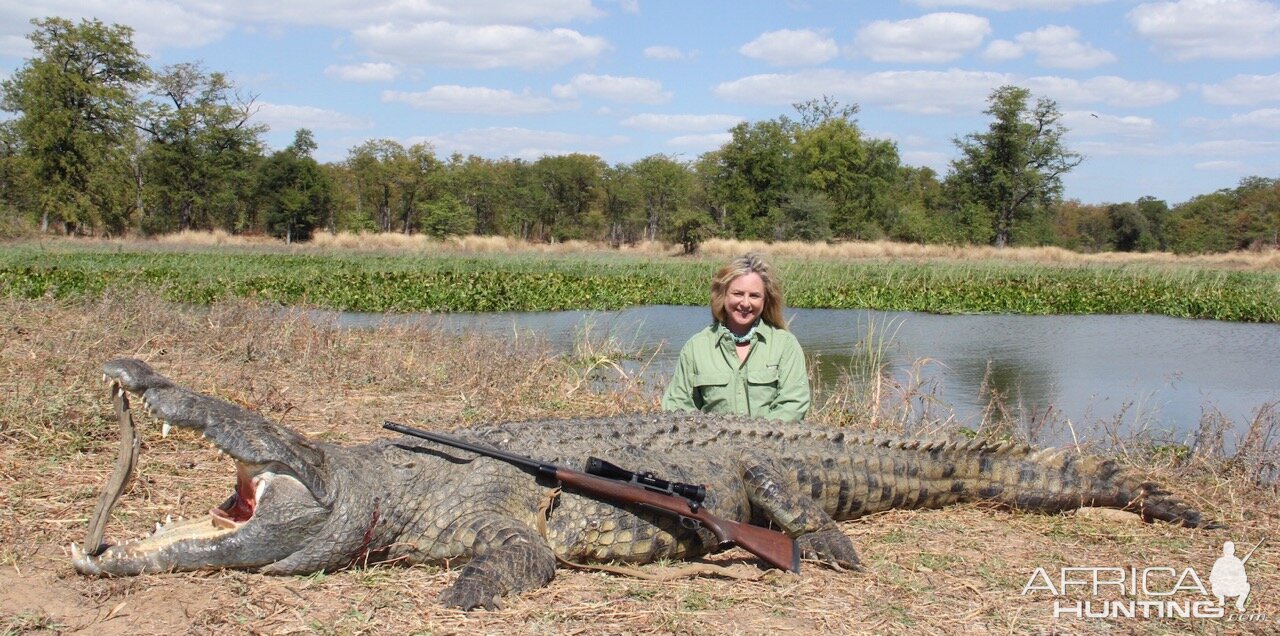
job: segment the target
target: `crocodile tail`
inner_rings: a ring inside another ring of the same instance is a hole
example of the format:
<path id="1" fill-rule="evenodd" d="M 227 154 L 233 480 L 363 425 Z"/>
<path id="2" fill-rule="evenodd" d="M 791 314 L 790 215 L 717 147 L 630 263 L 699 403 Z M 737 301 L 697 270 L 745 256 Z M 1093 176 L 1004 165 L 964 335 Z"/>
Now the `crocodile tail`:
<path id="1" fill-rule="evenodd" d="M 1121 469 L 1118 478 L 1122 498 L 1126 499 L 1120 507 L 1138 514 L 1147 522 L 1158 520 L 1179 524 L 1186 527 L 1210 530 L 1223 528 L 1226 526 L 1215 522 L 1158 483 L 1141 479 L 1131 471 Z"/>
<path id="2" fill-rule="evenodd" d="M 1138 514 L 1147 522 L 1158 520 L 1193 528 L 1215 529 L 1224 527 L 1209 519 L 1201 512 L 1158 483 L 1144 479 L 1137 473 L 1114 460 L 1085 455 L 1078 455 L 1062 449 L 1048 449 L 1034 452 L 1027 458 L 1062 483 L 1078 484 L 1079 506 L 1097 506 L 1117 508 Z"/>

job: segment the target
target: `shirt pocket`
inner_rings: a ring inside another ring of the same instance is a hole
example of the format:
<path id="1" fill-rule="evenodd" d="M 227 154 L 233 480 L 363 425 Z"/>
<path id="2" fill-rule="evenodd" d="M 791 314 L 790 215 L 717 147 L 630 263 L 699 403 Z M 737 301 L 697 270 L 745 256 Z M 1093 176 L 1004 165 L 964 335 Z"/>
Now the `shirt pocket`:
<path id="1" fill-rule="evenodd" d="M 749 400 L 753 410 L 762 408 L 772 402 L 778 394 L 780 374 L 777 365 L 769 365 L 758 369 L 748 369 L 746 381 L 749 394 Z"/>
<path id="2" fill-rule="evenodd" d="M 700 402 L 696 405 L 705 412 L 729 412 L 732 402 L 732 375 L 727 373 L 696 373 L 692 380 L 696 397 L 700 397 Z"/>

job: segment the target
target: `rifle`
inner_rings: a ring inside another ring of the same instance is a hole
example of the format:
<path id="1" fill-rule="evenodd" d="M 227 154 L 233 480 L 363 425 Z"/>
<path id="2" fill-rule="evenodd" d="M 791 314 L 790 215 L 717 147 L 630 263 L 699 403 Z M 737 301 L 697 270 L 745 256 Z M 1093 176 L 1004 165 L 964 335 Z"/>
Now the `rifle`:
<path id="1" fill-rule="evenodd" d="M 627 504 L 636 504 L 696 521 L 712 532 L 719 540 L 721 548 L 738 545 L 771 565 L 787 571 L 799 572 L 800 551 L 795 540 L 782 532 L 717 517 L 701 505 L 706 492 L 704 486 L 670 482 L 658 478 L 651 473 L 634 473 L 594 457 L 588 458 L 587 473 L 495 449 L 474 445 L 446 435 L 421 430 L 384 420 L 383 428 L 397 432 L 425 439 L 510 463 L 576 491 L 606 500 Z"/>

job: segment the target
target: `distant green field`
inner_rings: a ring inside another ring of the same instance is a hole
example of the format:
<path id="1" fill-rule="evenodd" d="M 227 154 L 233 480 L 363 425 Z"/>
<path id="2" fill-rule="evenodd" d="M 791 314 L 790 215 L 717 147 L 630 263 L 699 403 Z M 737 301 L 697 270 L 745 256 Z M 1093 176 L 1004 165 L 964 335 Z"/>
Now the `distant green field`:
<path id="1" fill-rule="evenodd" d="M 202 249 L 165 251 L 97 248 L 49 249 L 31 245 L 0 245 L 0 295 L 27 298 L 96 296 L 113 289 L 150 289 L 176 302 L 206 304 L 229 298 L 250 298 L 273 303 L 362 312 L 594 310 L 653 304 L 700 305 L 706 302 L 709 277 L 719 262 L 675 258 L 597 254 L 401 255 L 342 253 L 303 255 L 266 251 Z M 994 262 L 974 263 L 779 260 L 789 306 L 815 308 L 859 308 L 951 314 L 980 313 L 1054 314 L 1159 314 L 1187 318 L 1280 323 L 1280 274 L 1272 272 L 1237 272 L 1206 268 L 1126 265 L 1053 266 Z"/>

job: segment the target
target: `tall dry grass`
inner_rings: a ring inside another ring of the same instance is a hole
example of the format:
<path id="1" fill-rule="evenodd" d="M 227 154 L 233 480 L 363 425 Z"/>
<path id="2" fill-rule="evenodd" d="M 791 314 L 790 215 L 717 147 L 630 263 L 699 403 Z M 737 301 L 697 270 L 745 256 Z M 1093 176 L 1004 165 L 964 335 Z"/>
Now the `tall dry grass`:
<path id="1" fill-rule="evenodd" d="M 966 262 L 995 261 L 1058 265 L 1140 265 L 1189 266 L 1252 271 L 1280 271 L 1280 250 L 1239 251 L 1219 254 L 1180 255 L 1164 252 L 1133 253 L 1127 252 L 1081 253 L 1054 247 L 1011 247 L 928 245 L 887 241 L 800 242 L 796 241 L 765 242 L 722 239 L 710 239 L 701 244 L 698 256 L 705 259 L 725 260 L 749 251 L 763 252 L 775 258 L 806 260 L 893 260 Z M 429 254 L 585 254 L 600 253 L 658 257 L 681 255 L 681 246 L 658 242 L 645 242 L 613 248 L 607 244 L 578 240 L 553 243 L 538 243 L 502 236 L 466 236 L 437 239 L 421 234 L 407 235 L 399 233 L 317 233 L 311 242 L 288 245 L 271 237 L 235 235 L 217 230 L 210 232 L 187 231 L 145 239 L 101 239 L 67 238 L 45 239 L 52 242 L 89 242 L 136 246 L 152 245 L 177 248 L 226 247 L 286 250 L 304 253 L 316 251 L 327 252 L 362 251 Z"/>

